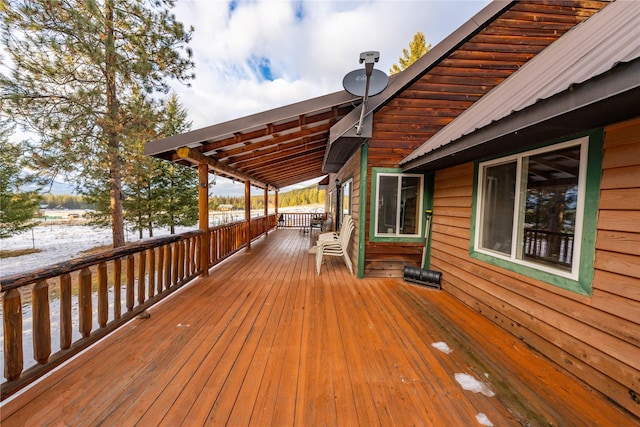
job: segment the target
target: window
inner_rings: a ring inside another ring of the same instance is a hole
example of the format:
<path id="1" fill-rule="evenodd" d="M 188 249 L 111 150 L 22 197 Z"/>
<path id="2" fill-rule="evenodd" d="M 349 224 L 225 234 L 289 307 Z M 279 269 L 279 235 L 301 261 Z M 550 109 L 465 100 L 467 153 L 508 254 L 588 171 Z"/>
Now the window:
<path id="1" fill-rule="evenodd" d="M 479 164 L 478 173 L 478 191 L 476 204 L 474 250 L 480 253 L 545 272 L 578 281 L 585 204 L 587 165 L 589 137 L 584 138 Z"/>
<path id="2" fill-rule="evenodd" d="M 353 180 L 349 178 L 349 180 L 342 184 L 341 188 L 342 202 L 342 216 L 351 214 L 352 196 Z"/>
<path id="3" fill-rule="evenodd" d="M 423 175 L 417 175 L 394 173 L 376 173 L 376 188 L 375 237 L 419 237 L 421 232 L 421 220 L 423 184 Z"/>

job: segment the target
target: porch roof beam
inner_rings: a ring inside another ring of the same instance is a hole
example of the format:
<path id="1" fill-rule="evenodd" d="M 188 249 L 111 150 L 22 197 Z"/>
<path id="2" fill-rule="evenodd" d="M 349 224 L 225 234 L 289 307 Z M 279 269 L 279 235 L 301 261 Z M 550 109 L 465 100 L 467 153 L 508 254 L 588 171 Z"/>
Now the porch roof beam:
<path id="1" fill-rule="evenodd" d="M 229 166 L 210 157 L 205 156 L 200 152 L 188 147 L 182 147 L 175 150 L 178 158 L 188 161 L 193 164 L 207 164 L 210 170 L 216 171 L 240 180 L 249 182 L 256 187 L 265 188 L 277 189 L 277 187 L 264 182 L 248 174 Z"/>

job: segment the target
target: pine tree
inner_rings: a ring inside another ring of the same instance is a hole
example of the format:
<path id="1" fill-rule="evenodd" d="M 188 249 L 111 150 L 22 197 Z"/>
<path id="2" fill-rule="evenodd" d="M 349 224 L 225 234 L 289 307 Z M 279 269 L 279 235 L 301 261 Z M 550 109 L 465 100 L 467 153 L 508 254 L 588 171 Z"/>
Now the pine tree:
<path id="1" fill-rule="evenodd" d="M 109 185 L 107 189 L 92 188 L 93 193 L 108 191 L 110 217 L 114 247 L 124 245 L 124 221 L 122 205 L 122 165 L 128 155 L 123 144 L 123 137 L 126 133 L 126 121 L 131 112 L 125 108 L 136 87 L 147 93 L 168 92 L 167 77 L 185 82 L 193 78 L 191 52 L 188 46 L 193 29 L 186 30 L 170 11 L 174 4 L 174 0 L 158 0 L 151 2 L 139 0 L 16 0 L 2 3 L 2 40 L 8 59 L 9 71 L 0 77 L 2 109 L 40 138 L 30 149 L 33 154 L 32 167 L 51 177 L 63 172 L 77 179 L 79 189 L 83 187 L 85 178 L 94 183 L 96 174 L 106 179 Z"/>
<path id="2" fill-rule="evenodd" d="M 126 138 L 123 138 L 123 144 L 128 153 L 127 161 L 123 166 L 123 172 L 122 181 L 124 198 L 123 203 L 125 221 L 133 231 L 137 231 L 142 239 L 144 229 L 148 231 L 149 237 L 153 237 L 153 229 L 155 217 L 158 211 L 157 201 L 154 192 L 154 180 L 158 172 L 157 159 L 149 157 L 144 155 L 144 144 L 149 140 L 154 139 L 158 136 L 154 130 L 158 125 L 161 116 L 156 105 L 145 97 L 141 91 L 136 91 L 135 96 L 129 108 L 132 112 L 130 121 L 127 127 Z"/>
<path id="3" fill-rule="evenodd" d="M 23 175 L 22 166 L 22 154 L 20 146 L 10 142 L 8 136 L 10 131 L 8 126 L 3 120 L 0 124 L 0 238 L 6 238 L 25 231 L 36 225 L 33 221 L 38 212 L 39 199 L 37 190 L 25 191 L 22 187 L 31 182 L 28 176 Z"/>
<path id="4" fill-rule="evenodd" d="M 153 194 L 155 222 L 157 226 L 169 226 L 171 234 L 175 233 L 175 226 L 192 226 L 198 222 L 198 175 L 195 169 L 157 159 L 150 159 L 155 167 L 151 185 Z M 191 129 L 191 122 L 187 120 L 187 113 L 178 100 L 177 95 L 172 93 L 162 113 L 161 126 L 159 134 L 162 138 L 186 132 Z"/>
<path id="5" fill-rule="evenodd" d="M 396 74 L 406 69 L 407 68 L 425 54 L 427 53 L 431 46 L 426 44 L 425 35 L 421 32 L 417 32 L 414 36 L 413 40 L 409 44 L 409 49 L 403 49 L 403 56 L 399 58 L 399 65 L 393 64 L 390 70 L 390 74 Z"/>

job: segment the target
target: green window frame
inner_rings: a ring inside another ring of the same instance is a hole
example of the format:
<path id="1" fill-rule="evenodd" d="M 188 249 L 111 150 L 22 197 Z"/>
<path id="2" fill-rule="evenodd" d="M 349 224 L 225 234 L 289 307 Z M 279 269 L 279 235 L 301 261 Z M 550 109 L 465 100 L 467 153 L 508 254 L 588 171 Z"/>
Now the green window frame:
<path id="1" fill-rule="evenodd" d="M 387 242 L 421 242 L 423 234 L 422 230 L 423 226 L 424 194 L 424 175 L 404 173 L 398 168 L 372 168 L 372 195 L 370 229 L 370 241 Z M 408 228 L 411 232 L 406 232 Z"/>
<path id="2" fill-rule="evenodd" d="M 476 162 L 472 215 L 470 255 L 477 259 L 583 295 L 591 295 L 601 168 L 602 164 L 602 130 L 571 137 L 525 151 Z"/>

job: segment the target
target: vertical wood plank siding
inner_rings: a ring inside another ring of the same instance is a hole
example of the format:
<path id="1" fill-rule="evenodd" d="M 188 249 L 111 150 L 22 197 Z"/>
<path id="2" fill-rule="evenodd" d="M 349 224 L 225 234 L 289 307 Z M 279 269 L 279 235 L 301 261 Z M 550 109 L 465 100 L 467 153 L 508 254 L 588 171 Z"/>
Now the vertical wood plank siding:
<path id="1" fill-rule="evenodd" d="M 436 172 L 435 183 L 431 268 L 443 272 L 443 289 L 506 329 L 585 382 L 634 414 L 640 415 L 640 265 L 640 118 L 606 128 L 596 247 L 595 270 L 592 297 L 586 297 L 474 259 L 469 256 L 471 214 L 474 166 L 470 163 Z"/>
<path id="2" fill-rule="evenodd" d="M 357 150 L 355 154 L 350 158 L 341 170 L 335 177 L 331 179 L 330 183 L 333 187 L 334 195 L 336 194 L 335 189 L 335 178 L 339 179 L 340 185 L 352 178 L 351 201 L 351 215 L 357 225 L 360 218 L 360 214 L 359 210 L 360 206 L 360 167 L 361 163 L 360 154 L 360 150 Z M 358 260 L 358 250 L 359 228 L 355 227 L 349 246 L 349 256 L 354 266 L 357 266 Z M 335 205 L 336 201 L 334 200 L 331 202 Z M 340 197 L 343 197 L 341 192 Z"/>
<path id="3" fill-rule="evenodd" d="M 608 1 L 573 1 L 553 2 L 519 1 L 506 12 L 475 35 L 405 89 L 374 114 L 373 135 L 369 142 L 369 156 L 367 182 L 370 197 L 372 167 L 398 167 L 399 162 L 449 123 L 465 110 L 567 31 L 588 18 L 606 5 Z M 370 242 L 367 237 L 365 252 L 365 275 L 370 277 L 401 276 L 404 265 L 419 266 L 423 245 L 419 243 L 398 243 Z M 450 208 L 463 213 L 466 208 L 455 205 Z M 366 229 L 369 230 L 370 212 L 366 212 Z"/>

